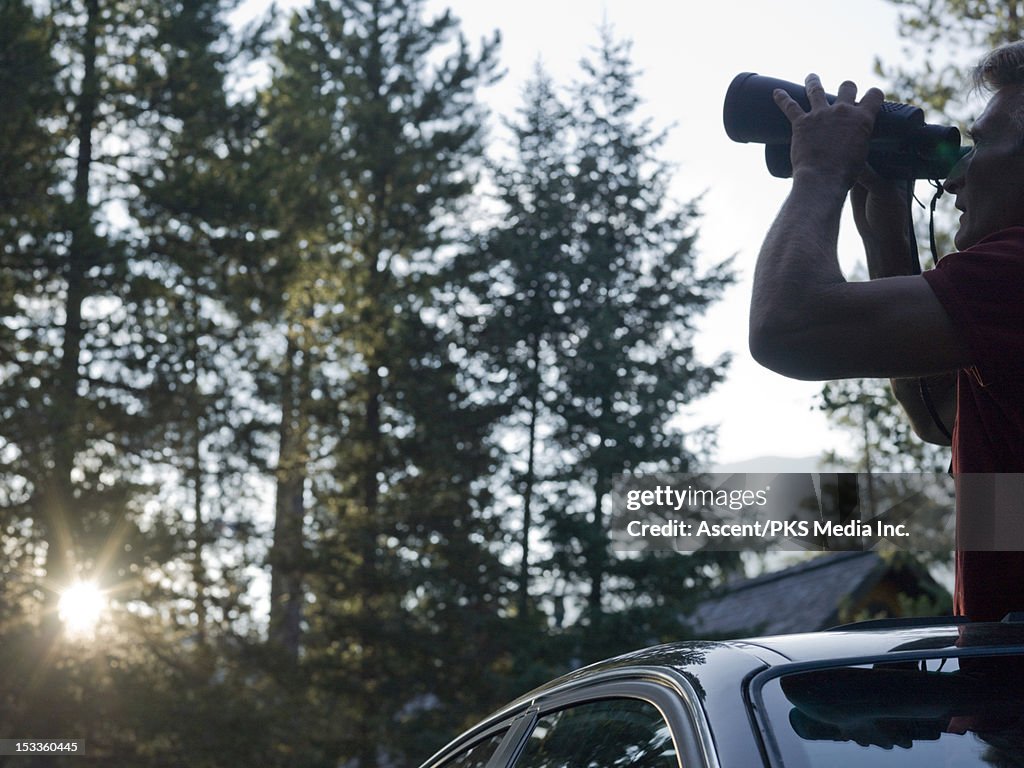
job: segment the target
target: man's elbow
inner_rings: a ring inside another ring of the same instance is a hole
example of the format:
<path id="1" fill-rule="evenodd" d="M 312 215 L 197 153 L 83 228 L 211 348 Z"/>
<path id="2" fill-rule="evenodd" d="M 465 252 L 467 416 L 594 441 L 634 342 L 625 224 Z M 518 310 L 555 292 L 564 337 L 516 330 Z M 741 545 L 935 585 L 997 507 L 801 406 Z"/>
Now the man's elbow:
<path id="1" fill-rule="evenodd" d="M 931 414 L 920 414 L 904 409 L 911 430 L 917 438 L 926 443 L 946 447 L 951 446 L 952 442 L 951 436 L 945 428 L 940 429 Z"/>
<path id="2" fill-rule="evenodd" d="M 815 370 L 813 363 L 800 353 L 800 345 L 795 333 L 771 323 L 751 321 L 748 340 L 750 352 L 754 360 L 764 367 L 787 377 L 802 380 L 818 380 L 822 378 L 819 371 Z"/>
<path id="3" fill-rule="evenodd" d="M 913 432 L 924 442 L 947 447 L 951 445 L 956 412 L 956 374 L 950 373 L 921 378 L 899 379 L 891 379 L 892 392 L 904 413 Z"/>

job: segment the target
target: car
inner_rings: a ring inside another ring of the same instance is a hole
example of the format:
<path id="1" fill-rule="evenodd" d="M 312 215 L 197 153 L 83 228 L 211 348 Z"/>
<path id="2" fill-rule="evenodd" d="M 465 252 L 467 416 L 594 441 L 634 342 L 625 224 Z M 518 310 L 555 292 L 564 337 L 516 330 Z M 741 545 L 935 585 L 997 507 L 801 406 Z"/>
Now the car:
<path id="1" fill-rule="evenodd" d="M 733 640 L 681 642 L 647 648 L 580 669 L 520 697 L 450 743 L 421 768 L 747 768 L 751 766 L 983 766 L 1024 765 L 1024 614 L 1010 614 L 1001 622 L 980 623 L 954 618 L 868 621 L 819 632 Z"/>

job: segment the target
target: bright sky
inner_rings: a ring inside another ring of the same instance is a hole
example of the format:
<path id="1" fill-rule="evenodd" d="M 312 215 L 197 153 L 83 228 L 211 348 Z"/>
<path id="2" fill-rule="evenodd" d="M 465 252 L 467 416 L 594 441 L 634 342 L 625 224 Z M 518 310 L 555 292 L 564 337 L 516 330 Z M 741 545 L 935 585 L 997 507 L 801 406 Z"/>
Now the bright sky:
<path id="1" fill-rule="evenodd" d="M 760 146 L 729 142 L 722 127 L 722 99 L 733 76 L 745 70 L 801 82 L 809 70 L 817 72 L 831 93 L 843 79 L 853 79 L 863 88 L 885 85 L 872 71 L 876 55 L 892 65 L 903 59 L 894 6 L 881 0 L 806 0 L 703 2 L 660 0 L 517 0 L 513 3 L 476 0 L 429 0 L 430 9 L 452 8 L 469 40 L 476 41 L 498 29 L 502 32 L 501 62 L 507 73 L 503 81 L 483 94 L 495 116 L 512 115 L 521 102 L 521 89 L 539 58 L 557 82 L 568 84 L 578 73 L 578 61 L 597 40 L 597 27 L 607 18 L 618 38 L 632 39 L 634 62 L 642 74 L 636 87 L 656 128 L 672 127 L 664 158 L 677 167 L 673 195 L 682 202 L 704 193 L 699 249 L 708 264 L 735 255 L 740 280 L 705 320 L 698 344 L 705 360 L 730 351 L 734 359 L 727 382 L 712 396 L 688 408 L 685 425 L 718 424 L 719 431 L 718 461 L 725 464 L 762 456 L 815 457 L 831 447 L 842 450 L 848 439 L 842 432 L 830 430 L 824 417 L 811 408 L 820 384 L 791 381 L 761 368 L 751 360 L 746 344 L 746 322 L 753 265 L 761 241 L 788 190 L 788 182 L 768 176 Z M 846 218 L 839 250 L 845 266 L 852 266 L 863 255 L 850 218 Z M 298 0 L 280 4 L 294 7 Z"/>
<path id="2" fill-rule="evenodd" d="M 831 93 L 843 79 L 852 78 L 863 88 L 884 83 L 872 72 L 876 55 L 893 64 L 902 60 L 895 7 L 881 0 L 815 0 L 693 2 L 662 0 L 519 0 L 510 4 L 475 0 L 432 0 L 434 7 L 452 7 L 471 41 L 498 27 L 502 32 L 502 59 L 508 75 L 488 96 L 496 112 L 509 115 L 519 104 L 520 89 L 538 57 L 559 83 L 576 77 L 578 61 L 597 40 L 596 27 L 607 18 L 618 37 L 632 40 L 644 111 L 659 127 L 672 126 L 665 157 L 676 165 L 674 195 L 683 201 L 704 193 L 699 250 L 710 263 L 734 254 L 740 280 L 705 320 L 698 344 L 705 360 L 729 350 L 734 357 L 728 380 L 714 395 L 690 406 L 687 424 L 719 424 L 718 462 L 726 463 L 763 456 L 814 457 L 831 448 L 842 448 L 848 437 L 830 429 L 823 415 L 812 410 L 812 401 L 821 384 L 792 381 L 759 367 L 750 357 L 745 340 L 750 281 L 760 242 L 788 191 L 788 182 L 772 178 L 765 169 L 760 145 L 731 143 L 722 127 L 722 101 L 730 81 L 738 72 L 751 71 L 800 82 L 810 70 L 818 73 Z M 862 254 L 851 220 L 847 220 L 841 250 L 844 264 L 852 265 Z"/>

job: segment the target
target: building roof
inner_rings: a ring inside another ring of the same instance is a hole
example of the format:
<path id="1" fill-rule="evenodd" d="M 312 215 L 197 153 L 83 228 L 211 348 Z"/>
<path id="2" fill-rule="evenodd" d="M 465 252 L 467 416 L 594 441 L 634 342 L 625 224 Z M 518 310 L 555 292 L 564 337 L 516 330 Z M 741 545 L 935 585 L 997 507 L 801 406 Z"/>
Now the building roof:
<path id="1" fill-rule="evenodd" d="M 907 564 L 904 558 L 899 565 L 874 551 L 828 553 L 792 567 L 729 585 L 699 605 L 689 619 L 697 635 L 712 637 L 736 637 L 753 634 L 771 635 L 821 630 L 840 623 L 840 609 L 866 594 L 886 578 L 891 578 Z M 923 567 L 915 566 L 912 577 L 923 585 L 919 591 L 933 590 L 939 587 Z M 899 581 L 906 583 L 905 569 Z"/>

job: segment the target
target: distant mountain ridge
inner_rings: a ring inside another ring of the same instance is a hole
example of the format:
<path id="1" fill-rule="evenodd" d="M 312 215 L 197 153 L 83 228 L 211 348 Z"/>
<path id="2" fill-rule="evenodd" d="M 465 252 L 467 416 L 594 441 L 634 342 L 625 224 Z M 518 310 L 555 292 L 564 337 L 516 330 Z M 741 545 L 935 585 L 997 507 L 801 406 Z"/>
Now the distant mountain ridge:
<path id="1" fill-rule="evenodd" d="M 825 463 L 821 456 L 795 457 L 763 456 L 735 462 L 716 464 L 711 467 L 711 472 L 718 474 L 741 473 L 755 473 L 759 474 L 782 473 L 812 473 L 841 471 L 836 466 Z"/>

